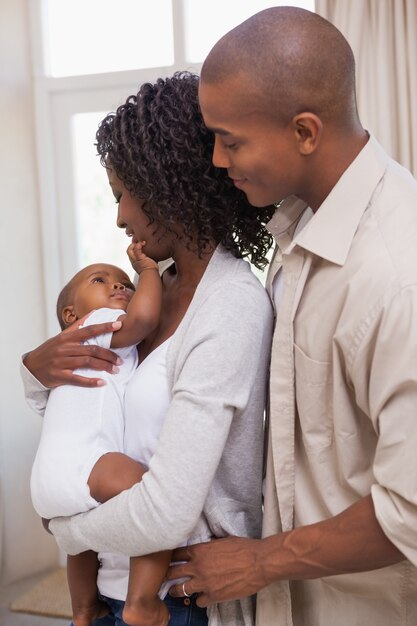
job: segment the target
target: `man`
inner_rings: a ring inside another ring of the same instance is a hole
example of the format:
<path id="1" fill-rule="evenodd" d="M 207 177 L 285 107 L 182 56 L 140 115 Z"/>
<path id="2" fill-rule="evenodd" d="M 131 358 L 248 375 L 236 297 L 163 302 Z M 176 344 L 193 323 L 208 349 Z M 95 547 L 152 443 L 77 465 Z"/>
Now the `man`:
<path id="1" fill-rule="evenodd" d="M 333 25 L 311 12 L 281 6 L 258 13 L 224 36 L 209 53 L 201 72 L 200 101 L 205 124 L 215 133 L 214 164 L 225 169 L 255 207 L 279 202 L 270 229 L 278 244 L 266 283 L 278 312 L 271 362 L 270 403 L 263 540 L 230 538 L 177 551 L 177 557 L 188 562 L 172 568 L 170 577 L 187 576 L 186 593 L 200 593 L 199 604 L 205 605 L 258 592 L 257 615 L 258 625 L 350 626 L 354 624 L 388 626 L 417 623 L 417 468 L 415 460 L 417 400 L 417 183 L 409 173 L 391 160 L 361 125 L 356 108 L 354 59 L 348 43 Z M 175 594 L 183 595 L 183 585 L 176 585 Z"/>

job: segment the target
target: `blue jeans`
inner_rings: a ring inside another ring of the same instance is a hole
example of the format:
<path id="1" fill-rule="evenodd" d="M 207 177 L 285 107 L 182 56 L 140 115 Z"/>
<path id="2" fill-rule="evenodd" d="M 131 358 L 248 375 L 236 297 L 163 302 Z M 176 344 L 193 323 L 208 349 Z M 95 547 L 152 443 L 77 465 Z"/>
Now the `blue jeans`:
<path id="1" fill-rule="evenodd" d="M 207 626 L 208 622 L 206 609 L 196 606 L 196 594 L 188 598 L 174 598 L 168 595 L 164 599 L 170 614 L 169 626 Z M 120 600 L 116 600 L 103 596 L 100 598 L 110 606 L 110 613 L 104 617 L 94 621 L 93 626 L 127 626 L 122 618 L 122 613 L 124 606 L 124 602 Z"/>

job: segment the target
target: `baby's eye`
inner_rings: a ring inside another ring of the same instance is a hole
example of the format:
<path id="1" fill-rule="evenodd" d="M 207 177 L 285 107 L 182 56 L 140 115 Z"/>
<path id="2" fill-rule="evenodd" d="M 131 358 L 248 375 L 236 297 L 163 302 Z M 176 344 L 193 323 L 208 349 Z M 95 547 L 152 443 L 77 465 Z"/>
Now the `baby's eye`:
<path id="1" fill-rule="evenodd" d="M 92 279 L 92 283 L 104 283 L 104 280 L 100 277 L 95 277 Z"/>
<path id="2" fill-rule="evenodd" d="M 125 288 L 131 291 L 135 291 L 135 288 L 133 284 L 129 282 L 124 284 Z"/>

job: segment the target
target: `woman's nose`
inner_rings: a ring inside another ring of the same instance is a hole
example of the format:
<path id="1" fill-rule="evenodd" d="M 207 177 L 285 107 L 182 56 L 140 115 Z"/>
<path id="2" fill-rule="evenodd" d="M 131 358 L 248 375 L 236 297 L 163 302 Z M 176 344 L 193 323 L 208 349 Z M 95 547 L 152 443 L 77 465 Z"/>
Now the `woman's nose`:
<path id="1" fill-rule="evenodd" d="M 118 208 L 116 222 L 117 227 L 121 228 L 125 228 L 126 225 L 123 220 L 120 213 L 121 213 L 120 209 L 120 205 L 119 203 Z"/>

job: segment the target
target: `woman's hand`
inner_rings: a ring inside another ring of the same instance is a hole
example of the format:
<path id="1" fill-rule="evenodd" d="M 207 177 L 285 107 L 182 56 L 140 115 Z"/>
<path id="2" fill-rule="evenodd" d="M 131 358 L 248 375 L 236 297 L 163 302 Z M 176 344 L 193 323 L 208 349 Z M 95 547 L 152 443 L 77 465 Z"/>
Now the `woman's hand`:
<path id="1" fill-rule="evenodd" d="M 27 354 L 24 359 L 24 363 L 28 370 L 46 387 L 51 389 L 64 384 L 69 384 L 84 387 L 95 387 L 103 385 L 104 381 L 99 378 L 89 378 L 74 374 L 73 370 L 80 368 L 86 368 L 113 373 L 117 372 L 117 365 L 121 363 L 116 354 L 109 350 L 95 345 L 82 345 L 85 340 L 102 334 L 119 330 L 122 324 L 120 321 L 91 325 L 81 329 L 79 327 L 87 318 L 89 314 L 74 323 L 56 336 L 49 339 L 38 347 Z"/>

